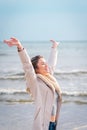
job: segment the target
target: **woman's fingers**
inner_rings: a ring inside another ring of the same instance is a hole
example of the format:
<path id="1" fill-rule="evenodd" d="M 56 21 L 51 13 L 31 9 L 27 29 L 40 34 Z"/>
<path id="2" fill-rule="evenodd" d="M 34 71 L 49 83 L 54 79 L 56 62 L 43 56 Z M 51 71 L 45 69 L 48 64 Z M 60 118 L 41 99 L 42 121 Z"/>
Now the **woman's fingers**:
<path id="1" fill-rule="evenodd" d="M 18 40 L 14 37 L 9 38 L 15 42 L 18 42 Z"/>
<path id="2" fill-rule="evenodd" d="M 12 42 L 9 40 L 4 40 L 4 44 L 5 43 L 9 46 L 11 47 L 12 46 Z"/>
<path id="3" fill-rule="evenodd" d="M 17 39 L 14 37 L 9 38 L 15 40 Z"/>
<path id="4" fill-rule="evenodd" d="M 50 40 L 53 44 L 53 48 L 56 48 L 59 44 L 60 43 L 54 40 Z"/>
<path id="5" fill-rule="evenodd" d="M 17 46 L 17 47 L 21 46 L 21 44 L 19 40 L 13 37 L 12 37 L 8 40 L 4 40 L 4 44 L 5 42 L 8 46 L 12 47 L 10 46 Z"/>
<path id="6" fill-rule="evenodd" d="M 49 40 L 54 43 L 55 42 L 57 42 L 53 40 Z"/>
<path id="7" fill-rule="evenodd" d="M 10 47 L 14 46 L 14 43 L 10 40 L 4 40 L 4 44 L 5 43 Z"/>
<path id="8" fill-rule="evenodd" d="M 60 43 L 54 40 L 49 40 L 54 43 L 58 44 Z"/>
<path id="9" fill-rule="evenodd" d="M 11 41 L 10 40 L 4 40 L 4 43 L 9 44 L 7 45 L 11 44 Z"/>
<path id="10" fill-rule="evenodd" d="M 4 43 L 8 43 L 10 41 L 8 40 L 4 40 Z"/>
<path id="11" fill-rule="evenodd" d="M 19 41 L 15 38 L 13 37 L 12 37 L 8 40 L 4 40 L 4 43 L 14 43 Z"/>

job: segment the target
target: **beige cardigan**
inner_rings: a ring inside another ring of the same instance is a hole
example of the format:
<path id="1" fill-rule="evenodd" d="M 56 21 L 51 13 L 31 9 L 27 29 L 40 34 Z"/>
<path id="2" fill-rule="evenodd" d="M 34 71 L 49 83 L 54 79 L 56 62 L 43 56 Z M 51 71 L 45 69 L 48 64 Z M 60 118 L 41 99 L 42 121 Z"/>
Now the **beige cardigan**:
<path id="1" fill-rule="evenodd" d="M 31 62 L 30 58 L 25 49 L 23 51 L 19 52 L 19 54 L 21 61 L 23 65 L 23 67 L 25 74 L 27 88 L 29 88 L 32 95 L 35 101 L 36 106 L 34 120 L 33 125 L 33 129 L 31 130 L 48 130 L 51 114 L 53 101 L 54 99 L 54 90 L 43 81 L 36 75 L 32 65 Z M 53 48 L 52 47 L 48 63 L 49 65 L 51 74 L 53 74 L 57 59 L 57 50 Z M 61 101 L 59 101 L 58 104 L 58 108 L 57 117 L 59 117 L 59 113 L 61 104 Z M 58 118 L 57 119 L 58 121 Z"/>

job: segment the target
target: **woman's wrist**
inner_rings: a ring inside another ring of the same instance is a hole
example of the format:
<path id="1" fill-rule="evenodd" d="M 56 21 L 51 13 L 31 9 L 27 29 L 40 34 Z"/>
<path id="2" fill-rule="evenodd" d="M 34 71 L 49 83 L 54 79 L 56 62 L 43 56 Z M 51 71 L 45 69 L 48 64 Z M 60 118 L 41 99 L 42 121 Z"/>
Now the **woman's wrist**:
<path id="1" fill-rule="evenodd" d="M 23 46 L 19 43 L 17 46 L 17 48 L 19 52 L 23 50 L 24 49 Z"/>
<path id="2" fill-rule="evenodd" d="M 57 48 L 58 45 L 55 45 L 53 44 L 52 48 Z"/>
<path id="3" fill-rule="evenodd" d="M 53 43 L 52 48 L 56 48 L 55 49 L 58 47 L 59 43 Z"/>

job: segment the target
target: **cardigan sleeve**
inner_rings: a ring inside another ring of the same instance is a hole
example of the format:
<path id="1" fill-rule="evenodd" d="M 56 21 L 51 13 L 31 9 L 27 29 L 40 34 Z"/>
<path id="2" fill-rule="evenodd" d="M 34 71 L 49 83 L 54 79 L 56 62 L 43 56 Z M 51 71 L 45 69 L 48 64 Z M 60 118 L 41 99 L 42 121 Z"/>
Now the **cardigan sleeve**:
<path id="1" fill-rule="evenodd" d="M 23 50 L 19 52 L 18 52 L 22 63 L 25 74 L 26 83 L 27 87 L 27 90 L 29 90 L 35 100 L 36 97 L 38 84 L 37 81 L 37 77 L 34 70 L 32 65 L 31 60 L 26 50 L 25 49 Z"/>
<path id="2" fill-rule="evenodd" d="M 51 48 L 51 49 L 48 61 L 49 69 L 51 74 L 53 75 L 53 73 L 54 73 L 57 62 L 57 58 L 58 52 L 57 48 Z"/>

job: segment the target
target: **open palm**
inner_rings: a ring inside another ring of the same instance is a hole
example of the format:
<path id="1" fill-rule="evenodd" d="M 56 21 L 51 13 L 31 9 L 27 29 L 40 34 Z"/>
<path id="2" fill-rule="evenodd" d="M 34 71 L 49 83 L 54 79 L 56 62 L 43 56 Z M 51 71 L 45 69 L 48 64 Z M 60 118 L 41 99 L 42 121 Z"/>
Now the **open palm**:
<path id="1" fill-rule="evenodd" d="M 12 47 L 13 46 L 20 46 L 18 45 L 22 43 L 18 42 L 20 41 L 15 38 L 13 37 L 8 40 L 4 40 L 4 44 L 5 42 L 8 46 Z"/>

